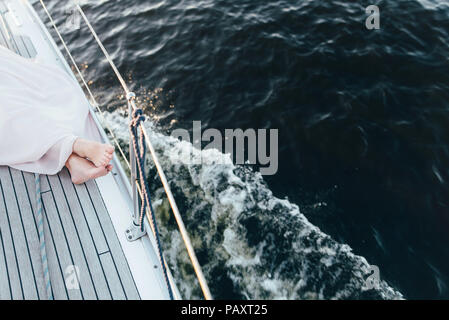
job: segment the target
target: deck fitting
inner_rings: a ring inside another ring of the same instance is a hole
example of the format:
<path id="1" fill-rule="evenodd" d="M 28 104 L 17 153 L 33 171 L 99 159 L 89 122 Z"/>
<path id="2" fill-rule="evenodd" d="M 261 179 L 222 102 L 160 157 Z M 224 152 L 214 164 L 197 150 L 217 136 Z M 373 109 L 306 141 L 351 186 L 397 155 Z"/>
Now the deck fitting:
<path id="1" fill-rule="evenodd" d="M 125 232 L 126 238 L 129 242 L 132 242 L 137 240 L 146 235 L 146 231 L 144 230 L 142 231 L 140 226 L 136 225 L 133 222 L 132 225 L 128 228 L 127 228 Z"/>

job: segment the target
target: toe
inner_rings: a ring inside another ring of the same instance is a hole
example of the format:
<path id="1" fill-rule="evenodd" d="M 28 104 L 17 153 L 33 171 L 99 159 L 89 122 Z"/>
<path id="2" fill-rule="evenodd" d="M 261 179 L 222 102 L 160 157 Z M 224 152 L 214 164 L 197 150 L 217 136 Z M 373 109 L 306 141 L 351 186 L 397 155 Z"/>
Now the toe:
<path id="1" fill-rule="evenodd" d="M 98 168 L 99 167 L 101 167 L 105 165 L 104 163 L 103 165 L 104 159 L 102 158 L 98 158 L 100 159 L 90 160 L 93 165 Z"/>
<path id="2" fill-rule="evenodd" d="M 91 178 L 95 179 L 99 177 L 103 176 L 107 174 L 107 171 L 105 167 L 100 167 L 102 168 L 96 168 L 96 170 L 92 173 L 92 177 Z"/>
<path id="3" fill-rule="evenodd" d="M 106 175 L 110 172 L 105 168 L 104 168 L 101 173 L 100 175 L 101 177 Z"/>
<path id="4" fill-rule="evenodd" d="M 82 180 L 78 177 L 73 176 L 71 177 L 72 183 L 77 185 L 82 184 Z"/>
<path id="5" fill-rule="evenodd" d="M 114 152 L 114 147 L 111 145 L 107 145 L 106 147 L 106 151 L 111 154 Z"/>

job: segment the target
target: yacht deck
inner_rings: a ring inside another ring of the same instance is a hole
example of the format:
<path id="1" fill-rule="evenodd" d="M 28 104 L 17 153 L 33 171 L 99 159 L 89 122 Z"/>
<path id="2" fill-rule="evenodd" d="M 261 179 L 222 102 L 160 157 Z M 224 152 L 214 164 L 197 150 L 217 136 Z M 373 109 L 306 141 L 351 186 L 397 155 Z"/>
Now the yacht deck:
<path id="1" fill-rule="evenodd" d="M 152 235 L 133 242 L 127 242 L 125 230 L 132 222 L 132 202 L 123 172 L 119 170 L 120 164 L 115 156 L 113 173 L 82 185 L 73 185 L 66 169 L 54 176 L 41 175 L 41 195 L 43 204 L 44 230 L 52 290 L 54 299 L 168 299 L 168 293 L 161 273 Z M 23 172 L 0 165 L 0 299 L 46 299 L 46 294 L 36 218 L 36 193 L 34 174 Z M 0 44 L 27 58 L 37 57 L 46 62 L 59 65 L 73 76 L 69 67 L 31 5 L 27 0 L 0 0 Z M 98 126 L 99 133 L 104 138 L 104 131 Z"/>

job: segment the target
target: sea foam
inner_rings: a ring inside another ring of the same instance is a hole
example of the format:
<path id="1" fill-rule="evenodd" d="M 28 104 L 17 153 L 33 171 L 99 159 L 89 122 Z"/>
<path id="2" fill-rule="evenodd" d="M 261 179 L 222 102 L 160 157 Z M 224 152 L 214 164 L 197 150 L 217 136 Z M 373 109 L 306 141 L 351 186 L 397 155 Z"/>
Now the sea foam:
<path id="1" fill-rule="evenodd" d="M 160 133 L 152 123 L 147 121 L 147 130 L 172 188 L 175 197 L 213 295 L 217 298 L 280 299 L 402 299 L 402 294 L 381 280 L 374 289 L 367 290 L 364 284 L 371 273 L 370 265 L 365 258 L 354 254 L 348 245 L 338 243 L 307 220 L 296 205 L 287 200 L 275 197 L 264 181 L 261 175 L 247 167 L 233 165 L 230 156 L 212 149 L 200 151 L 191 144 Z M 162 237 L 165 255 L 183 298 L 194 299 L 202 297 L 185 249 L 154 167 L 148 158 L 149 179 Z M 128 134 L 126 117 L 118 111 L 106 114 L 106 119 L 123 147 L 127 148 Z M 187 153 L 202 160 L 202 164 L 185 157 Z"/>

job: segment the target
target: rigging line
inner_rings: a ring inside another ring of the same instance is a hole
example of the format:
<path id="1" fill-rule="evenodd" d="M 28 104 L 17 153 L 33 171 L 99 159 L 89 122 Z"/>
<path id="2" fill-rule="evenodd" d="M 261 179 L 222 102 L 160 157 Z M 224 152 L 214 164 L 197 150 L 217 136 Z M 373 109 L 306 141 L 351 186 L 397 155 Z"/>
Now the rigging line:
<path id="1" fill-rule="evenodd" d="M 206 299 L 213 299 L 200 265 L 198 261 L 185 226 L 166 177 L 150 139 L 148 134 L 142 122 L 140 124 L 141 128 L 152 157 L 170 204 L 176 220 L 190 259 L 193 267 L 198 279 L 201 288 Z M 79 4 L 75 2 L 75 4 L 82 17 L 113 70 L 126 93 L 127 97 L 131 97 L 130 91 L 127 85 L 115 64 L 88 19 L 84 12 Z M 128 99 L 133 111 L 138 109 L 135 104 L 134 99 Z"/>
<path id="2" fill-rule="evenodd" d="M 46 6 L 42 0 L 40 2 L 50 21 L 62 44 L 65 50 L 76 70 L 84 86 L 88 92 L 95 106 L 102 118 L 102 119 L 106 126 L 111 136 L 127 166 L 131 169 L 129 162 L 114 133 L 112 130 L 110 125 L 94 96 L 87 83 L 70 51 L 65 41 L 57 28 L 56 24 Z"/>
<path id="3" fill-rule="evenodd" d="M 35 173 L 35 184 L 36 206 L 36 218 L 38 226 L 38 230 L 41 260 L 43 272 L 45 287 L 46 292 L 48 300 L 54 300 L 53 293 L 49 271 L 45 237 L 44 226 L 44 218 L 42 202 L 40 183 L 40 175 Z"/>
<path id="4" fill-rule="evenodd" d="M 77 72 L 82 82 L 94 104 L 96 108 L 99 112 L 110 133 L 113 138 L 114 142 L 118 147 L 121 155 L 129 169 L 132 169 L 129 162 L 115 135 L 108 122 L 104 115 L 104 112 L 100 108 L 98 103 L 80 70 L 64 39 L 59 31 L 58 27 L 57 27 L 55 22 L 47 8 L 43 0 L 40 0 L 41 5 L 48 17 L 64 48 L 71 61 Z M 139 186 L 137 186 L 140 197 L 142 194 Z"/>
<path id="5" fill-rule="evenodd" d="M 182 237 L 202 290 L 206 299 L 213 299 L 200 265 L 198 261 L 186 229 L 181 216 L 165 174 L 160 164 L 157 156 L 148 134 L 142 122 L 140 125 L 143 129 L 142 132 L 144 136 L 157 170 L 170 204 L 179 228 Z M 76 6 L 105 56 L 111 66 L 128 97 L 131 97 L 129 89 L 115 64 L 93 28 L 84 12 L 78 3 Z M 133 110 L 138 110 L 133 99 L 128 99 Z"/>
<path id="6" fill-rule="evenodd" d="M 106 58 L 108 62 L 112 68 L 127 95 L 131 92 L 130 91 L 126 83 L 115 64 L 110 56 L 108 52 L 99 38 L 96 32 L 90 23 L 86 16 L 84 12 L 78 3 L 74 2 L 78 10 L 82 16 L 86 24 L 94 37 L 96 41 Z M 138 109 L 134 106 L 133 107 L 134 109 Z"/>
<path id="7" fill-rule="evenodd" d="M 198 279 L 200 286 L 207 301 L 213 299 L 200 265 L 197 258 L 192 244 L 186 228 L 180 213 L 166 177 L 161 165 L 156 155 L 155 150 L 149 139 L 149 136 L 145 129 L 142 131 L 156 167 L 159 173 L 159 176 L 166 192 L 170 205 L 171 203 L 172 210 L 175 216 L 178 226 L 189 256 Z M 167 189 L 169 190 L 167 193 Z"/>
<path id="8" fill-rule="evenodd" d="M 133 112 L 132 119 L 129 126 L 133 149 L 136 155 L 138 173 L 139 175 L 139 183 L 141 186 L 143 196 L 142 197 L 142 203 L 140 215 L 140 227 L 142 231 L 144 230 L 143 219 L 146 213 L 146 209 L 150 209 L 148 211 L 151 218 L 150 222 L 151 222 L 154 235 L 156 242 L 158 254 L 168 291 L 170 299 L 173 300 L 173 291 L 166 266 L 160 237 L 155 214 L 152 204 L 149 187 L 145 172 L 145 158 L 146 148 L 144 135 L 141 132 L 145 129 L 138 125 L 146 120 L 146 119 L 143 115 L 142 109 L 138 109 Z"/>
<path id="9" fill-rule="evenodd" d="M 158 172 L 159 177 L 161 181 L 170 204 L 182 238 L 196 275 L 201 288 L 206 299 L 207 300 L 212 300 L 213 298 L 204 275 L 200 264 L 198 260 L 189 236 L 178 207 L 165 174 L 163 169 L 160 163 L 155 150 L 152 144 L 148 133 L 145 129 L 144 124 L 140 122 L 140 126 L 143 128 L 142 133 L 145 137 L 145 141 L 152 157 L 154 163 Z M 130 99 L 130 103 L 134 103 L 133 99 Z"/>

